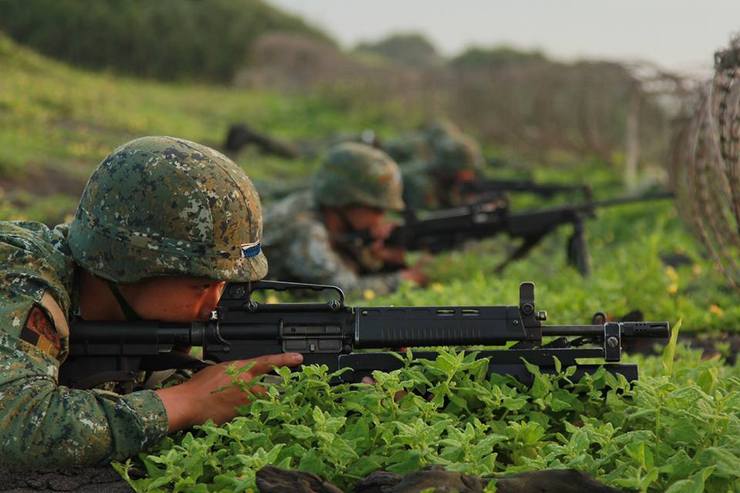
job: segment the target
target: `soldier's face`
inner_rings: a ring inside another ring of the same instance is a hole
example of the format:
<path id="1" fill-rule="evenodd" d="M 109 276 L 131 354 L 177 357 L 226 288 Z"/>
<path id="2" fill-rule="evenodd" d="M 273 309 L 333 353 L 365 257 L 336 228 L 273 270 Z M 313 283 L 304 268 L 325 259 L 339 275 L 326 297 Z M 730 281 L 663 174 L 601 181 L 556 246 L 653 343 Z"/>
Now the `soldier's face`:
<path id="1" fill-rule="evenodd" d="M 121 286 L 122 290 L 130 304 L 137 314 L 144 319 L 178 322 L 186 322 L 196 320 L 206 320 L 217 305 L 226 282 L 209 280 L 204 278 L 182 277 L 173 276 L 149 279 L 126 287 Z"/>
<path id="2" fill-rule="evenodd" d="M 384 222 L 384 212 L 382 209 L 360 206 L 356 207 L 350 207 L 345 210 L 345 216 L 355 230 L 362 231 L 372 231 L 378 228 L 378 226 Z"/>
<path id="3" fill-rule="evenodd" d="M 456 183 L 468 183 L 474 181 L 476 178 L 476 172 L 473 170 L 461 170 L 456 173 L 455 178 Z"/>

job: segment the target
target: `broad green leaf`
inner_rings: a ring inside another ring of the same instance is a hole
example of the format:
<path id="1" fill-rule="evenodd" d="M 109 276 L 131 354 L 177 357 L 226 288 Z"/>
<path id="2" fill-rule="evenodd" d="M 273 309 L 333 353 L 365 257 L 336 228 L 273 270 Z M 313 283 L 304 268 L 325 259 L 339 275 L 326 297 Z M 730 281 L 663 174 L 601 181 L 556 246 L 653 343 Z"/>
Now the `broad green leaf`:
<path id="1" fill-rule="evenodd" d="M 715 475 L 728 478 L 740 478 L 740 457 L 736 454 L 727 449 L 716 447 L 710 447 L 700 452 L 697 457 L 699 463 L 703 465 L 716 467 Z"/>
<path id="2" fill-rule="evenodd" d="M 314 431 L 309 427 L 305 425 L 296 425 L 286 424 L 282 426 L 286 430 L 294 437 L 300 440 L 305 440 L 310 439 L 314 437 Z"/>
<path id="3" fill-rule="evenodd" d="M 562 365 L 560 361 L 557 357 L 553 356 L 554 364 L 555 369 L 557 374 L 560 374 L 562 371 Z"/>
<path id="4" fill-rule="evenodd" d="M 533 376 L 533 382 L 529 393 L 535 398 L 540 398 L 545 396 L 552 388 L 548 377 L 542 374 L 538 366 L 530 363 L 522 359 L 527 369 Z"/>
<path id="5" fill-rule="evenodd" d="M 682 324 L 682 319 L 679 319 L 677 323 L 672 327 L 670 339 L 664 349 L 662 358 L 664 373 L 665 375 L 669 376 L 673 374 L 673 369 L 679 332 Z"/>
<path id="6" fill-rule="evenodd" d="M 697 379 L 697 383 L 705 393 L 709 394 L 713 392 L 717 385 L 718 381 L 719 369 L 717 368 L 707 368 L 702 370 L 701 370 Z"/>
<path id="7" fill-rule="evenodd" d="M 709 466 L 692 475 L 690 479 L 682 480 L 676 482 L 667 489 L 665 493 L 703 493 L 705 485 L 706 479 L 711 475 L 715 468 L 715 466 Z"/>
<path id="8" fill-rule="evenodd" d="M 321 456 L 317 450 L 309 450 L 301 459 L 297 468 L 302 471 L 309 472 L 323 476 L 326 471 L 326 467 Z"/>
<path id="9" fill-rule="evenodd" d="M 388 471 L 403 474 L 421 469 L 421 457 L 419 453 L 415 451 L 404 451 L 389 458 L 389 464 L 387 468 Z"/>

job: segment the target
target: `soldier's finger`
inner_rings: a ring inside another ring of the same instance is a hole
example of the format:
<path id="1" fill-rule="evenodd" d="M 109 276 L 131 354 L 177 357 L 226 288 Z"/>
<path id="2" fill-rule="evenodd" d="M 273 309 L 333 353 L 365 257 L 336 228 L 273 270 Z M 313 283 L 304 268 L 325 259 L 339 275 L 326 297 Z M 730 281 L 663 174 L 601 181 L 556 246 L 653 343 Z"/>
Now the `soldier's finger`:
<path id="1" fill-rule="evenodd" d="M 253 375 L 260 375 L 269 372 L 275 367 L 281 367 L 285 366 L 292 367 L 296 366 L 302 363 L 304 357 L 299 353 L 285 353 L 281 354 L 267 355 L 247 361 L 255 363 L 249 371 Z"/>
<path id="2" fill-rule="evenodd" d="M 403 390 L 399 390 L 401 391 L 397 391 L 394 395 L 394 401 L 397 402 L 399 401 L 408 394 L 408 392 Z"/>
<path id="3" fill-rule="evenodd" d="M 260 385 L 256 385 L 254 386 L 253 386 L 249 389 L 252 394 L 261 395 L 266 394 L 267 390 L 264 386 Z"/>

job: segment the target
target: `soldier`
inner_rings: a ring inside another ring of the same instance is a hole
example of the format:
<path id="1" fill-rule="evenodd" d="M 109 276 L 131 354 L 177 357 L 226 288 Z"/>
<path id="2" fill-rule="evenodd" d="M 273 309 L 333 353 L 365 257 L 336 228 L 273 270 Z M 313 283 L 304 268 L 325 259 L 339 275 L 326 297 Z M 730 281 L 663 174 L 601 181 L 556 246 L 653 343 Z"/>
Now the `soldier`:
<path id="1" fill-rule="evenodd" d="M 404 185 L 404 200 L 411 209 L 432 209 L 461 206 L 471 199 L 465 189 L 465 185 L 471 183 L 480 175 L 483 162 L 482 154 L 478 144 L 450 122 L 440 121 L 432 124 L 422 132 L 413 134 L 404 139 L 397 140 L 389 144 L 389 153 L 401 163 Z"/>
<path id="2" fill-rule="evenodd" d="M 206 318 L 216 305 L 226 281 L 260 280 L 267 273 L 267 261 L 261 250 L 262 221 L 260 200 L 247 176 L 231 160 L 209 148 L 185 140 L 168 137 L 143 137 L 119 147 L 99 165 L 87 183 L 71 225 L 50 229 L 41 223 L 0 221 L 0 466 L 39 468 L 98 464 L 127 458 L 157 443 L 167 434 L 211 419 L 220 424 L 235 416 L 235 407 L 247 403 L 245 394 L 232 386 L 224 364 L 207 367 L 184 383 L 159 390 L 143 390 L 124 395 L 98 390 L 75 390 L 58 385 L 57 373 L 68 351 L 69 321 L 74 315 L 86 320 L 125 320 L 146 319 L 179 322 Z M 278 366 L 296 366 L 303 360 L 300 354 L 289 353 L 253 359 L 254 366 L 240 377 L 249 380 Z"/>
<path id="3" fill-rule="evenodd" d="M 359 293 L 371 291 L 380 295 L 394 290 L 403 279 L 422 284 L 427 280 L 418 266 L 406 267 L 403 250 L 385 247 L 383 241 L 395 226 L 386 219 L 385 211 L 400 211 L 404 209 L 401 174 L 395 162 L 382 151 L 360 143 L 343 143 L 331 148 L 314 178 L 311 190 L 296 193 L 271 206 L 265 214 L 266 227 L 264 241 L 265 250 L 271 259 L 270 278 L 336 285 L 350 292 Z M 357 242 L 350 241 L 352 237 L 364 239 Z"/>

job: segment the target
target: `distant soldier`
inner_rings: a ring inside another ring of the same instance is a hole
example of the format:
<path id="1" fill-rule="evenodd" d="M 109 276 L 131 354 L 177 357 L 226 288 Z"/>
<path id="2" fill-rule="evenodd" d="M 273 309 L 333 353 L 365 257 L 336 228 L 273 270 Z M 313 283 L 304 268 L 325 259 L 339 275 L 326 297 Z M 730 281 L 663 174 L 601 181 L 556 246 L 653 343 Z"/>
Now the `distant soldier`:
<path id="1" fill-rule="evenodd" d="M 469 201 L 466 185 L 477 179 L 480 175 L 483 164 L 483 158 L 479 145 L 450 122 L 440 121 L 433 124 L 422 131 L 389 143 L 388 148 L 390 154 L 401 163 L 404 183 L 404 200 L 411 209 L 433 209 L 459 206 Z"/>
<path id="2" fill-rule="evenodd" d="M 403 279 L 423 284 L 426 279 L 418 267 L 406 267 L 403 250 L 385 247 L 383 241 L 395 226 L 386 217 L 386 211 L 402 211 L 405 207 L 402 197 L 402 178 L 397 164 L 384 152 L 366 145 L 357 143 L 343 143 L 333 147 L 328 153 L 309 190 L 296 193 L 274 204 L 265 211 L 265 221 L 269 226 L 265 228 L 264 247 L 271 260 L 269 278 L 336 285 L 347 291 L 359 293 L 369 290 L 380 295 L 395 290 Z M 351 237 L 362 237 L 364 241 L 352 242 Z"/>

